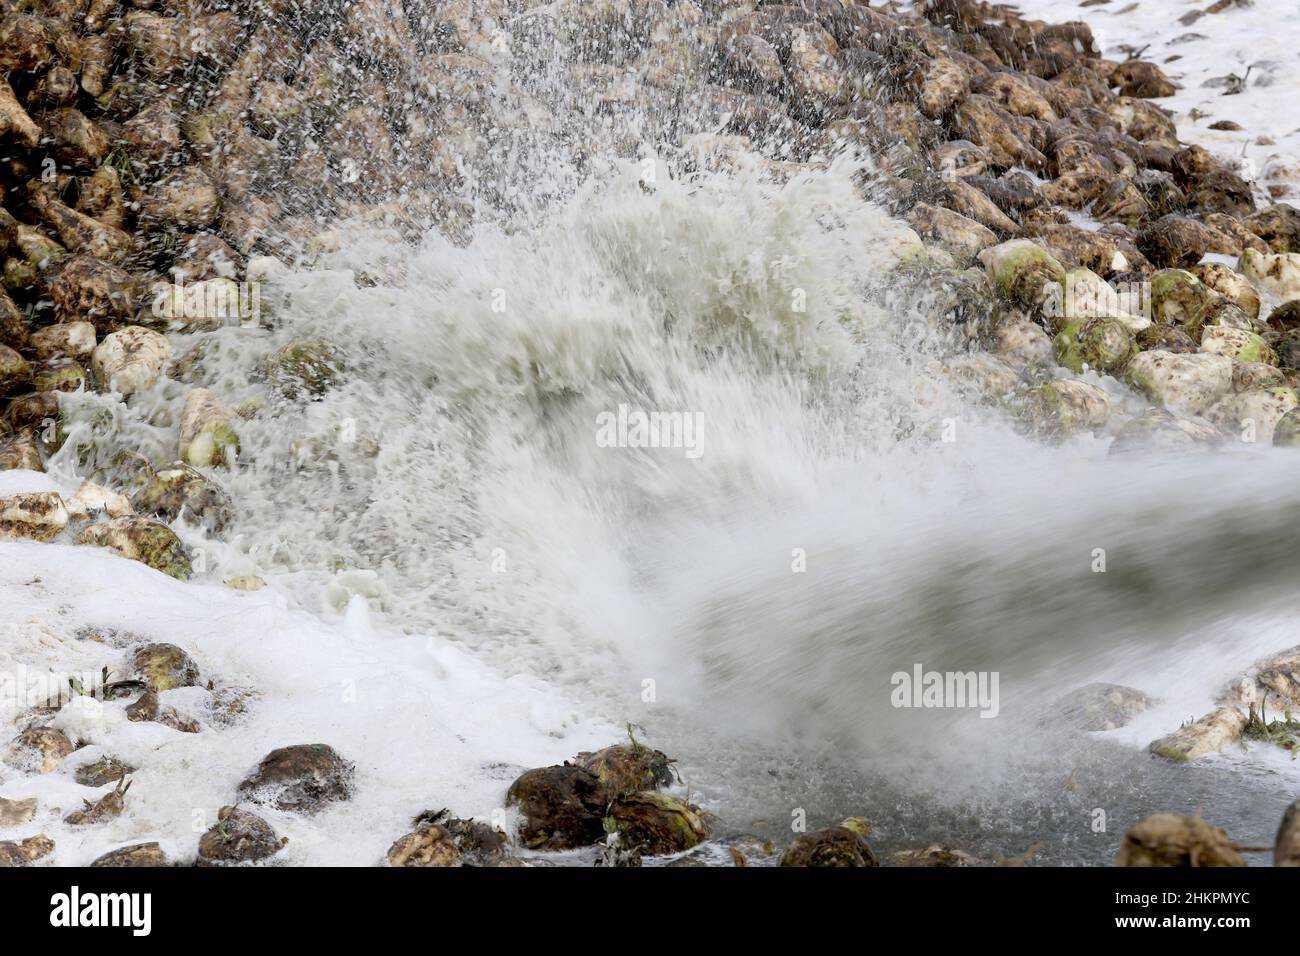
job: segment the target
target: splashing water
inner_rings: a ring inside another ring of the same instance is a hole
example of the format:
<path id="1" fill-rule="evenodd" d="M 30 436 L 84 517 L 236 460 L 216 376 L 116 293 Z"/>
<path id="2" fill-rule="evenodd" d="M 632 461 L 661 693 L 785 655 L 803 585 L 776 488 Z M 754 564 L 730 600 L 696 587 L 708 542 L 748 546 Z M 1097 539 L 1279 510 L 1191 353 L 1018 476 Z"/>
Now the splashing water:
<path id="1" fill-rule="evenodd" d="M 181 529 L 219 576 L 260 572 L 309 610 L 341 614 L 358 594 L 403 630 L 455 640 L 504 673 L 523 673 L 561 685 L 604 718 L 641 722 L 737 829 L 805 807 L 813 820 L 868 811 L 888 846 L 941 837 L 1007 853 L 1050 835 L 1049 859 L 1102 861 L 1114 845 L 1082 840 L 1082 807 L 1105 804 L 1123 816 L 1210 803 L 1250 832 L 1273 825 L 1281 799 L 1274 784 L 1152 764 L 1133 748 L 1055 732 L 1049 702 L 1092 678 L 1124 679 L 1171 701 L 1142 728 L 1151 740 L 1210 702 L 1216 682 L 1260 655 L 1297 642 L 1283 622 L 1298 562 L 1291 530 L 1300 514 L 1289 455 L 1265 452 L 1168 459 L 1107 458 L 1104 439 L 1047 447 L 1020 437 L 1002 420 L 962 404 L 944 383 L 941 361 L 956 347 L 945 331 L 883 296 L 908 248 L 905 229 L 860 195 L 861 165 L 845 159 L 778 183 L 747 163 L 728 173 L 694 171 L 660 157 L 648 178 L 644 161 L 609 161 L 566 198 L 504 224 L 483 223 L 465 244 L 431 231 L 415 249 L 382 232 L 352 232 L 311 271 L 280 275 L 264 298 L 275 310 L 274 332 L 228 328 L 201 336 L 197 373 L 231 405 L 266 394 L 248 372 L 289 339 L 321 335 L 343 351 L 344 381 L 316 403 L 270 403 L 241 427 L 242 461 L 227 481 L 237 516 L 221 542 Z M 186 388 L 173 381 L 134 398 L 132 418 L 106 398 L 79 395 L 70 439 L 50 471 L 67 474 L 120 448 L 165 449 Z M 1000 718 L 892 707 L 890 676 L 915 666 L 1000 673 Z M 698 451 L 602 443 L 599 422 L 625 408 L 698 421 Z M 936 422 L 956 422 L 956 442 L 936 441 Z M 1078 770 L 1089 780 L 1082 796 L 1061 782 Z M 96 415 L 121 417 L 116 429 L 88 425 Z M 1106 573 L 1092 569 L 1097 548 L 1106 550 Z"/>

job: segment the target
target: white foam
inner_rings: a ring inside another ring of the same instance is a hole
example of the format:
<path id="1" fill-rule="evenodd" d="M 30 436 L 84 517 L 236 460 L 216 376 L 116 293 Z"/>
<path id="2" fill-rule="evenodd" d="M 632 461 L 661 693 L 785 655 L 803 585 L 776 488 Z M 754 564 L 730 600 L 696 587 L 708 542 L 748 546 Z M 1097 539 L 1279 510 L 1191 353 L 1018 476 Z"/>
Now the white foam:
<path id="1" fill-rule="evenodd" d="M 67 758 L 59 771 L 33 777 L 0 767 L 0 797 L 39 799 L 37 818 L 2 835 L 8 840 L 43 833 L 55 840 L 54 864 L 83 865 L 118 845 L 155 840 L 175 859 L 189 859 L 220 806 L 235 802 L 237 785 L 273 747 L 302 743 L 327 743 L 356 764 L 356 795 L 311 818 L 258 809 L 290 843 L 275 859 L 291 864 L 376 865 L 418 812 L 446 807 L 463 816 L 509 824 L 514 816 L 501 808 L 507 784 L 520 770 L 616 740 L 621 730 L 581 716 L 577 704 L 531 677 L 503 675 L 437 638 L 401 635 L 374 623 L 362 604 L 345 619 L 331 623 L 290 607 L 272 590 L 243 594 L 215 584 L 181 583 L 104 550 L 0 541 L 0 607 L 4 608 L 5 639 L 0 644 L 0 671 L 12 674 L 22 667 L 81 673 L 107 667 L 120 679 L 132 649 L 77 637 L 81 627 L 121 629 L 150 641 L 170 641 L 187 649 L 219 693 L 241 689 L 256 693 L 234 724 L 215 723 L 204 707 L 211 695 L 202 687 L 165 692 L 161 703 L 201 718 L 202 732 L 189 735 L 158 724 L 129 722 L 121 700 L 92 707 L 65 706 L 52 724 L 88 746 Z M 112 789 L 91 790 L 73 782 L 74 768 L 110 754 L 138 767 L 121 817 L 81 829 L 61 823 L 62 817 Z M 7 701 L 0 721 L 8 727 L 20 709 Z"/>

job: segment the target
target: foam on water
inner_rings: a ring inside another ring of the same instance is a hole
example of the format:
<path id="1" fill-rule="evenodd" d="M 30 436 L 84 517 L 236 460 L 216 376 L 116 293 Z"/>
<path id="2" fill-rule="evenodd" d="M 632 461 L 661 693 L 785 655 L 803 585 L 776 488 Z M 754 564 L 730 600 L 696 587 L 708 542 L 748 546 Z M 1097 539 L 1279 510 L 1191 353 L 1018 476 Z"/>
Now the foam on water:
<path id="1" fill-rule="evenodd" d="M 316 404 L 274 407 L 241 428 L 244 461 L 228 482 L 240 512 L 230 547 L 207 543 L 220 570 L 278 572 L 303 579 L 302 599 L 313 607 L 337 566 L 372 571 L 386 607 L 403 626 L 432 628 L 477 646 L 501 645 L 513 656 L 539 655 L 538 667 L 562 667 L 560 658 L 601 653 L 615 638 L 607 620 L 587 619 L 575 595 L 623 575 L 624 555 L 669 521 L 723 519 L 755 500 L 779 504 L 814 490 L 821 473 L 874 449 L 887 451 L 907 418 L 932 417 L 915 393 L 938 402 L 933 374 L 910 370 L 925 361 L 917 329 L 870 299 L 895 259 L 903 229 L 857 195 L 850 165 L 778 186 L 753 174 L 677 177 L 663 169 L 649 189 L 641 165 L 628 163 L 593 181 L 535 232 L 483 231 L 463 249 L 432 232 L 419 250 L 382 246 L 388 265 L 404 276 L 401 287 L 357 288 L 347 267 L 371 271 L 375 246 L 362 239 L 330 257 L 332 271 L 292 274 L 265 298 L 279 302 L 275 335 L 225 328 L 204 342 L 203 374 L 230 404 L 265 391 L 247 376 L 276 345 L 300 335 L 324 335 L 345 349 L 347 383 Z M 596 441 L 598 415 L 619 407 L 702 415 L 702 456 L 691 460 L 679 449 L 601 448 Z M 165 385 L 136 400 L 162 435 L 173 423 L 180 386 Z M 146 425 L 122 433 L 100 428 L 96 460 L 109 460 L 120 440 L 149 446 Z M 78 432 L 58 464 L 70 463 L 85 433 Z"/>
<path id="2" fill-rule="evenodd" d="M 290 337 L 323 334 L 346 351 L 346 383 L 315 404 L 275 404 L 241 428 L 244 461 L 227 480 L 238 515 L 224 543 L 185 531 L 218 576 L 260 572 L 309 610 L 337 615 L 361 594 L 393 627 L 462 644 L 498 671 L 544 680 L 612 727 L 633 718 L 684 760 L 717 808 L 792 799 L 754 769 L 776 758 L 881 774 L 906 792 L 986 802 L 1016 779 L 1023 794 L 1066 775 L 1084 745 L 1043 729 L 1051 700 L 1089 679 L 1162 672 L 1172 660 L 1199 676 L 1193 693 L 1170 692 L 1184 710 L 1210 704 L 1203 683 L 1293 642 L 1272 625 L 1265 641 L 1242 635 L 1236 616 L 1283 600 L 1298 565 L 1290 528 L 1300 516 L 1290 455 L 1264 451 L 1160 459 L 1107 457 L 1105 439 L 1052 447 L 1020 437 L 1003 421 L 962 405 L 943 385 L 938 362 L 954 344 L 905 309 L 882 307 L 877 295 L 901 249 L 900 228 L 857 194 L 848 163 L 777 186 L 756 173 L 681 175 L 662 168 L 651 188 L 631 162 L 593 180 L 534 231 L 483 230 L 463 248 L 433 233 L 414 251 L 361 235 L 328 258 L 329 270 L 285 275 L 267 295 L 277 308 L 274 334 L 232 328 L 210 335 L 202 374 L 232 403 L 262 391 L 245 371 Z M 890 675 L 919 665 L 938 671 L 998 671 L 1000 718 L 890 707 Z M 703 414 L 700 458 L 676 449 L 600 447 L 596 417 L 619 406 Z M 136 444 L 170 431 L 182 388 L 168 384 L 134 400 L 151 421 L 125 431 Z M 802 803 L 876 800 L 828 783 Z M 722 767 L 745 745 L 764 755 L 733 779 Z M 356 286 L 350 269 L 401 277 L 395 285 Z M 953 422 L 957 441 L 938 441 L 938 422 Z M 1106 549 L 1107 572 L 1094 573 L 1095 548 Z"/>
<path id="3" fill-rule="evenodd" d="M 103 666 L 120 676 L 135 641 L 170 641 L 186 648 L 197 662 L 204 686 L 163 691 L 160 701 L 202 721 L 201 733 L 182 733 L 161 724 L 129 721 L 123 700 L 64 706 L 50 724 L 84 744 L 55 773 L 27 775 L 0 764 L 0 797 L 38 800 L 36 818 L 4 833 L 7 840 L 44 833 L 56 842 L 53 864 L 84 866 L 113 847 L 156 840 L 171 859 L 191 860 L 200 834 L 216 823 L 218 809 L 235 801 L 235 787 L 271 748 L 299 743 L 328 743 L 357 765 L 354 796 L 312 817 L 257 809 L 288 842 L 275 861 L 292 865 L 375 865 L 418 812 L 452 806 L 455 812 L 513 827 L 515 815 L 502 806 L 505 786 L 526 767 L 552 762 L 556 752 L 604 745 L 619 729 L 579 711 L 561 692 L 525 675 L 511 677 L 437 638 L 389 632 L 358 599 L 334 622 L 294 608 L 273 590 L 246 595 L 212 582 L 179 582 L 101 549 L 0 541 L 0 600 L 4 640 L 0 644 L 0 675 L 11 682 L 24 673 L 98 674 Z M 62 824 L 65 814 L 111 791 L 112 785 L 92 790 L 74 782 L 74 769 L 112 755 L 136 768 L 123 815 L 91 828 Z M 29 707 L 8 683 L 0 700 L 0 718 L 8 725 Z M 233 719 L 220 702 L 240 700 Z M 20 473 L 35 488 L 42 476 Z"/>

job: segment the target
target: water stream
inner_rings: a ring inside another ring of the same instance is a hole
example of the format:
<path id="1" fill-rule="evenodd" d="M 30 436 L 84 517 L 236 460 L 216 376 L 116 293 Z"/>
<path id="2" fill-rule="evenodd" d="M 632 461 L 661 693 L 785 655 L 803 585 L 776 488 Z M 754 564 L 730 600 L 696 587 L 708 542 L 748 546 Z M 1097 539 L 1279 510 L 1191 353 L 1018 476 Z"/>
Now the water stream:
<path id="1" fill-rule="evenodd" d="M 516 212 L 483 217 L 467 242 L 432 229 L 413 247 L 381 232 L 352 231 L 310 271 L 288 271 L 267 287 L 274 331 L 230 328 L 206 335 L 199 375 L 233 406 L 265 390 L 247 371 L 291 337 L 325 336 L 343 351 L 344 383 L 313 404 L 274 404 L 241 426 L 243 461 L 227 482 L 238 512 L 222 543 L 187 532 L 217 575 L 260 573 L 310 611 L 337 616 L 360 596 L 392 627 L 459 643 L 504 674 L 526 674 L 561 687 L 583 706 L 678 756 L 683 776 L 734 833 L 750 830 L 782 840 L 797 809 L 816 827 L 856 812 L 873 818 L 884 850 L 944 840 L 989 858 L 1037 851 L 1047 863 L 1108 863 L 1124 827 L 1146 812 L 1199 809 L 1245 844 L 1267 845 L 1297 778 L 1287 758 L 1227 756 L 1180 768 L 1150 758 L 1142 745 L 1208 709 L 1218 685 L 1258 656 L 1298 643 L 1293 613 L 1300 503 L 1293 454 L 1248 448 L 1196 455 L 1108 455 L 1105 435 L 1052 446 L 1020 435 L 999 413 L 962 404 L 940 372 L 961 341 L 894 297 L 903 227 L 862 195 L 863 165 L 848 158 L 779 183 L 756 168 L 710 173 L 650 145 L 578 164 L 552 139 L 509 150 L 508 176 L 482 188 Z M 1122 680 L 1160 697 L 1163 707 L 1127 734 L 1082 736 L 1061 726 L 1053 701 L 1092 679 Z M 893 707 L 891 675 L 914 668 L 999 674 L 999 714 Z M 686 416 L 699 424 L 697 448 L 606 447 L 598 423 L 621 408 Z M 136 398 L 142 413 L 96 453 L 169 442 L 182 385 Z M 575 130 L 616 125 L 590 116 L 570 89 Z M 1095 808 L 1109 815 L 1105 833 L 1092 829 Z"/>

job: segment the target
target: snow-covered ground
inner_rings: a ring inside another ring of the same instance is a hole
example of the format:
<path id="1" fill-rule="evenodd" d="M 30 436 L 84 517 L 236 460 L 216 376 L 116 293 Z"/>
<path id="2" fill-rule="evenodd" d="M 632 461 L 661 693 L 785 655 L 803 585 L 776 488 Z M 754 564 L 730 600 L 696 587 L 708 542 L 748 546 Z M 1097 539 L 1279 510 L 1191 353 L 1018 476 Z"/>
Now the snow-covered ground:
<path id="1" fill-rule="evenodd" d="M 1025 16 L 1050 22 L 1081 21 L 1089 24 L 1103 57 L 1120 62 L 1132 54 L 1156 64 L 1181 88 L 1172 96 L 1154 101 L 1173 113 L 1181 139 L 1204 146 L 1222 160 L 1237 163 L 1244 176 L 1275 201 L 1300 203 L 1300 6 L 1292 0 L 1243 0 L 1214 13 L 1205 11 L 1225 4 L 1207 0 L 1113 0 L 1085 6 L 1077 0 L 1014 0 Z M 1233 76 L 1246 79 L 1239 93 L 1231 93 Z M 1237 124 L 1241 129 L 1214 129 L 1212 125 L 1226 121 Z"/>

